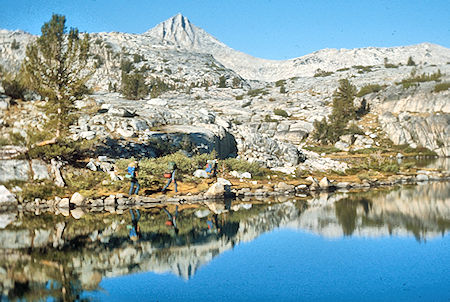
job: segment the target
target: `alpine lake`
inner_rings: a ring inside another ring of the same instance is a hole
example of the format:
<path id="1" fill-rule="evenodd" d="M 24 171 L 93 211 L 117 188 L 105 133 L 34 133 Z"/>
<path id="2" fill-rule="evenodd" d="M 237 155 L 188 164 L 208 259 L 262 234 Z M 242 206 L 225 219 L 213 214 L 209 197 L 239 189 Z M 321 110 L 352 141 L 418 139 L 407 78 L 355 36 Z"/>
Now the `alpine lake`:
<path id="1" fill-rule="evenodd" d="M 450 182 L 446 181 L 353 192 L 323 193 L 304 200 L 289 195 L 275 200 L 224 200 L 199 204 L 182 204 L 117 210 L 112 212 L 86 212 L 79 220 L 66 213 L 5 213 L 0 215 L 0 277 L 1 301 L 249 301 L 450 301 Z"/>

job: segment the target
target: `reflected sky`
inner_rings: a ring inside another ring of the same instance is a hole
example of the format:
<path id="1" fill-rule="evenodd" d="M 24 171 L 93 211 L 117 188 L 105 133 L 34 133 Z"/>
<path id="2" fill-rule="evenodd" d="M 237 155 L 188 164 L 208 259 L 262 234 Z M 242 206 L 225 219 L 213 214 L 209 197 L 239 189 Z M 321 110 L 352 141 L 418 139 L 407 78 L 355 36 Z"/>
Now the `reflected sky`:
<path id="1" fill-rule="evenodd" d="M 195 276 L 188 281 L 176 277 L 170 274 L 143 273 L 117 278 L 108 278 L 99 283 L 105 292 L 91 296 L 111 301 L 134 300 L 144 296 L 156 301 L 209 301 L 213 300 L 248 301 L 298 301 L 302 299 L 318 301 L 439 301 L 450 299 L 450 263 L 447 259 L 450 255 L 450 236 L 420 243 L 412 238 L 389 238 L 367 239 L 360 238 L 330 239 L 307 233 L 283 229 L 264 234 L 250 243 L 243 243 L 215 258 L 212 262 L 198 270 Z"/>
<path id="2" fill-rule="evenodd" d="M 204 301 L 209 300 L 252 301 L 273 300 L 290 301 L 307 300 L 422 301 L 450 299 L 450 267 L 450 183 L 437 182 L 419 185 L 354 193 L 320 194 L 307 201 L 288 197 L 271 204 L 254 201 L 234 201 L 162 207 L 112 213 L 84 213 L 80 219 L 47 213 L 10 213 L 0 231 L 0 281 L 2 300 L 35 300 L 41 298 L 69 301 L 86 299 L 120 301 L 139 300 L 152 301 Z"/>

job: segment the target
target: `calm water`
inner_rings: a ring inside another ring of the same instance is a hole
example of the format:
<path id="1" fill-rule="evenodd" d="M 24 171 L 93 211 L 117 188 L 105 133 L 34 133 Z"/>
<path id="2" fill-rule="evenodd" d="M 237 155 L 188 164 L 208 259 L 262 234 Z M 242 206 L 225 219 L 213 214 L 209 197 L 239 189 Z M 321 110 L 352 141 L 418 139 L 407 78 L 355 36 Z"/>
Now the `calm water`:
<path id="1" fill-rule="evenodd" d="M 297 301 L 302 300 L 331 301 L 450 301 L 450 183 L 431 183 L 424 185 L 354 194 L 320 195 L 307 202 L 289 199 L 279 203 L 261 204 L 256 201 L 246 202 L 209 203 L 201 206 L 180 205 L 177 213 L 174 205 L 165 208 L 140 209 L 140 220 L 133 224 L 131 212 L 101 214 L 86 213 L 79 220 L 61 215 L 14 213 L 3 215 L 1 221 L 8 221 L 0 231 L 0 284 L 3 300 L 43 300 L 158 301 Z"/>

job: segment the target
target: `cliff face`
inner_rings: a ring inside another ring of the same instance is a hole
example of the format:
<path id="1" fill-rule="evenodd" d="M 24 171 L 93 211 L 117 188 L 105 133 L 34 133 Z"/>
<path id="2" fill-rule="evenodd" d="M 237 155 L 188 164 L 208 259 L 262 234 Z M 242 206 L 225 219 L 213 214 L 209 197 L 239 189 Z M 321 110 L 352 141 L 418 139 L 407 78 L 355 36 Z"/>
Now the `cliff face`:
<path id="1" fill-rule="evenodd" d="M 450 91 L 436 93 L 432 91 L 433 86 L 427 83 L 404 90 L 399 87 L 394 87 L 385 91 L 372 100 L 377 105 L 374 107 L 379 116 L 379 121 L 383 129 L 391 140 L 396 144 L 400 145 L 405 144 L 415 147 L 422 146 L 434 151 L 441 156 L 450 156 L 450 113 Z"/>

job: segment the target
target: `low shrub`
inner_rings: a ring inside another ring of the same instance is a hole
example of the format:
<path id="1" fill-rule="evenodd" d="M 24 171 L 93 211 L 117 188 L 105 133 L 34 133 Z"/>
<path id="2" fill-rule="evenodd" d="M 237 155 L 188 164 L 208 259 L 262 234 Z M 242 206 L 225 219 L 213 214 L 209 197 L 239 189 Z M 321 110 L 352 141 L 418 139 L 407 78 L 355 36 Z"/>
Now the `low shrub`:
<path id="1" fill-rule="evenodd" d="M 1 83 L 4 89 L 5 93 L 5 95 L 7 95 L 14 99 L 23 99 L 23 98 L 26 88 L 20 75 L 14 75 L 7 73 L 3 73 Z"/>
<path id="2" fill-rule="evenodd" d="M 47 199 L 54 196 L 58 195 L 62 195 L 64 193 L 64 189 L 59 187 L 55 186 L 55 184 L 50 181 L 46 181 L 39 183 L 27 183 L 22 187 L 22 191 L 18 194 L 22 197 L 24 201 L 32 201 L 37 198 L 43 199 Z"/>
<path id="3" fill-rule="evenodd" d="M 251 173 L 252 177 L 255 176 L 263 176 L 265 173 L 265 169 L 262 168 L 259 164 L 255 163 L 256 162 L 251 163 L 245 160 L 233 158 L 232 158 L 224 160 L 220 163 L 219 164 L 219 168 L 220 167 L 224 166 L 227 172 L 232 171 L 234 170 L 240 172 L 247 172 Z"/>
<path id="4" fill-rule="evenodd" d="M 280 116 L 284 117 L 288 117 L 289 116 L 287 112 L 285 110 L 281 109 L 274 109 L 274 114 Z"/>
<path id="5" fill-rule="evenodd" d="M 430 74 L 422 73 L 421 75 L 417 75 L 416 72 L 415 67 L 411 72 L 410 77 L 404 79 L 400 82 L 395 83 L 398 84 L 402 84 L 403 88 L 407 89 L 407 88 L 415 86 L 422 82 L 436 81 L 440 81 L 440 79 L 443 75 L 440 70 L 434 73 Z"/>
<path id="6" fill-rule="evenodd" d="M 286 80 L 279 80 L 275 82 L 275 87 L 280 87 L 286 85 Z"/>
<path id="7" fill-rule="evenodd" d="M 319 69 L 315 71 L 314 77 L 325 77 L 329 76 L 333 74 L 334 73 L 330 71 L 330 72 Z"/>
<path id="8" fill-rule="evenodd" d="M 247 92 L 248 95 L 252 97 L 254 97 L 260 95 L 260 94 L 265 95 L 269 93 L 263 89 L 265 88 L 259 88 L 257 89 L 252 89 Z"/>
<path id="9" fill-rule="evenodd" d="M 374 66 L 369 66 L 356 65 L 352 66 L 353 68 L 358 70 L 358 73 L 362 73 L 371 72 L 373 67 Z"/>
<path id="10" fill-rule="evenodd" d="M 30 148 L 28 152 L 28 156 L 33 159 L 37 158 L 49 161 L 53 158 L 59 158 L 66 161 L 72 162 L 82 158 L 89 155 L 92 151 L 93 147 L 97 142 L 96 140 L 85 141 L 87 140 L 73 141 L 68 139 L 62 138 L 58 139 L 56 143 L 42 146 L 37 146 Z M 32 144 L 41 140 L 36 139 L 37 135 L 31 139 L 30 143 Z M 42 140 L 49 139 L 46 136 L 42 135 L 41 137 L 46 137 Z"/>
<path id="11" fill-rule="evenodd" d="M 88 170 L 84 169 L 82 173 L 76 173 L 76 171 L 71 173 L 67 173 L 64 177 L 67 184 L 68 189 L 72 192 L 74 192 L 86 190 L 95 191 L 95 188 L 102 185 L 102 181 L 108 179 L 108 175 L 106 173 Z"/>
<path id="12" fill-rule="evenodd" d="M 442 83 L 437 83 L 434 88 L 433 90 L 434 92 L 438 92 L 445 91 L 450 89 L 450 82 L 444 82 Z"/>
<path id="13" fill-rule="evenodd" d="M 185 174 L 192 175 L 194 171 L 199 168 L 203 169 L 205 167 L 207 160 L 214 159 L 215 157 L 215 153 L 196 155 L 192 157 L 188 157 L 182 152 L 178 152 L 158 158 L 144 159 L 139 162 L 139 178 L 142 186 L 150 186 L 156 183 L 164 183 L 163 175 L 168 169 L 168 163 L 171 161 L 175 162 L 177 166 L 177 178 L 181 178 L 181 175 Z M 119 160 L 117 163 L 117 168 L 125 174 L 128 164 L 135 159 L 131 159 L 123 160 Z"/>
<path id="14" fill-rule="evenodd" d="M 377 92 L 378 92 L 384 89 L 387 86 L 383 85 L 384 86 L 377 84 L 368 84 L 370 85 L 363 86 L 359 91 L 356 96 L 359 97 L 361 97 L 370 93 Z"/>

